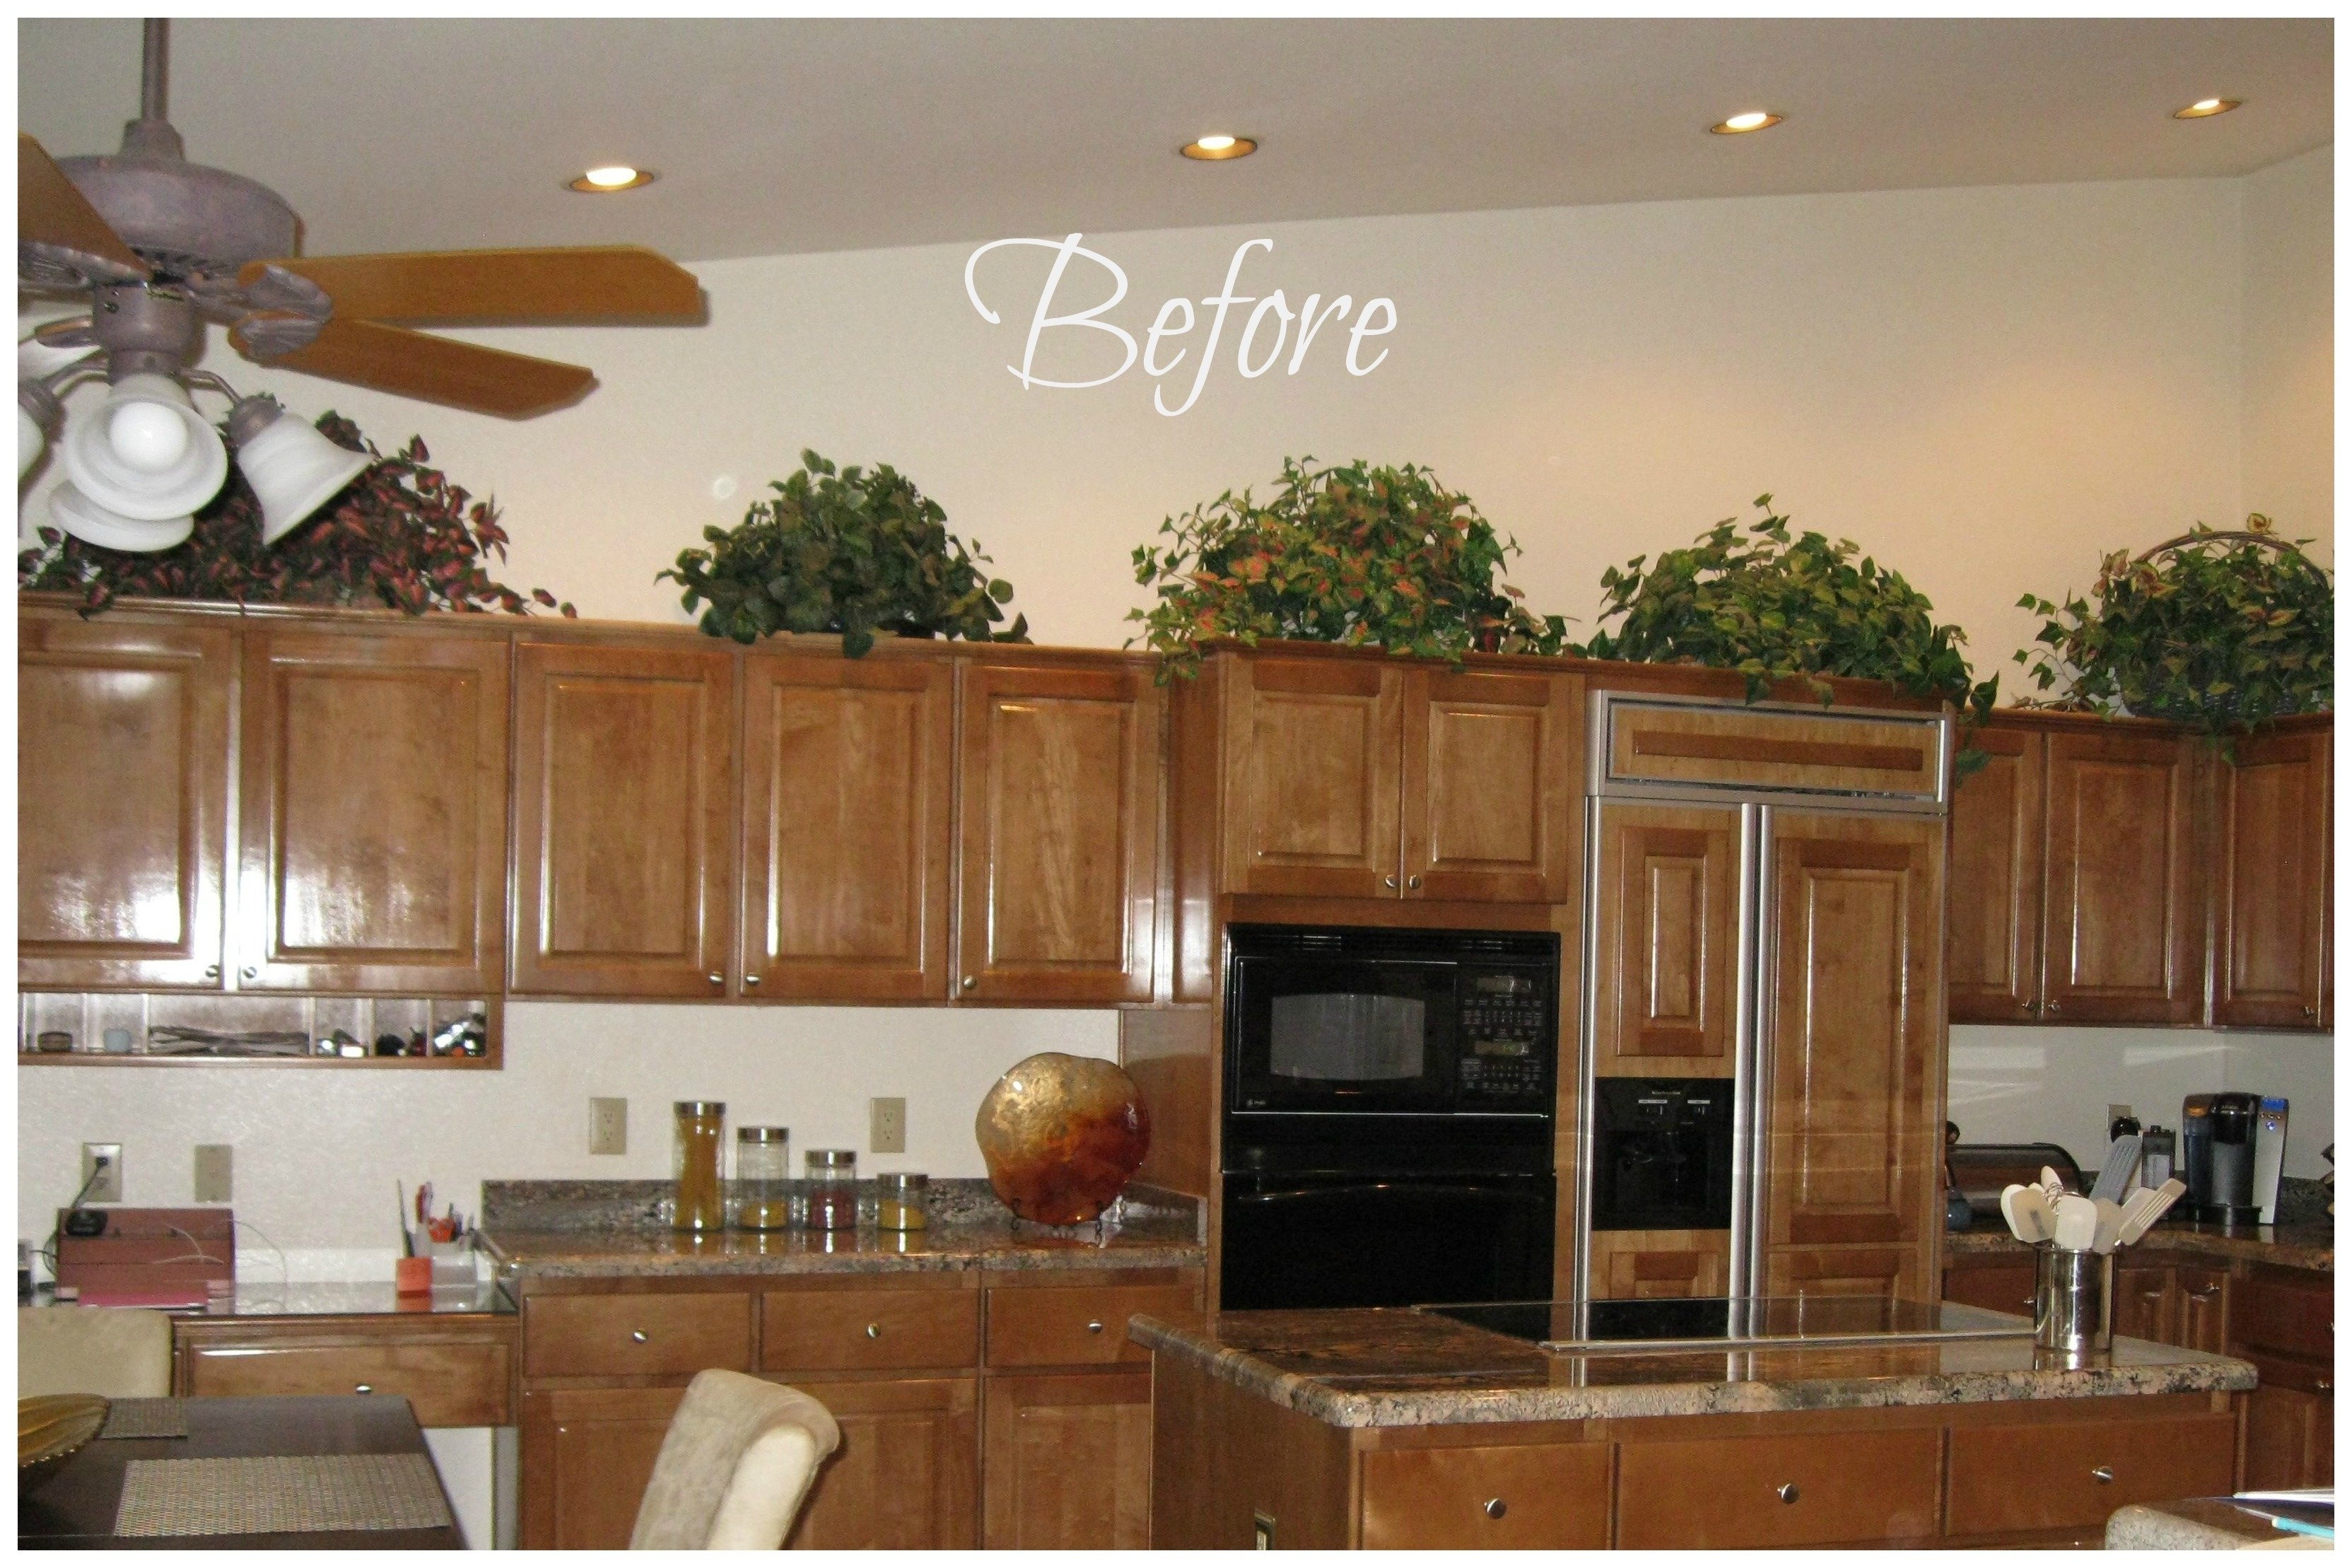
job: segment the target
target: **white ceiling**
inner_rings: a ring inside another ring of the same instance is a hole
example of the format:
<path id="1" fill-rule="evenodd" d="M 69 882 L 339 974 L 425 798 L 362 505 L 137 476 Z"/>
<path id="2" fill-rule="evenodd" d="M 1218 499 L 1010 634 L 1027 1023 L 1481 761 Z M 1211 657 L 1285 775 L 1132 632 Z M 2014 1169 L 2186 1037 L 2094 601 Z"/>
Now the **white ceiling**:
<path id="1" fill-rule="evenodd" d="M 1381 214 L 1946 185 L 2241 174 L 2332 140 L 2330 20 L 1874 21 L 335 21 L 192 19 L 173 23 L 170 111 L 194 159 L 263 180 L 303 216 L 309 253 L 635 240 L 686 260 L 994 237 Z M 113 18 L 19 21 L 20 123 L 57 155 L 113 151 L 138 100 L 139 23 Z M 560 179 L 608 160 L 656 168 L 658 183 L 618 197 L 572 195 Z M 1240 162 L 1199 164 L 1175 156 L 1179 143 L 1215 129 L 1258 136 L 1265 151 Z M 1789 119 L 1758 136 L 1706 136 L 1711 121 L 1759 106 Z M 2170 110 L 2209 94 L 2244 99 L 2243 110 L 2205 121 L 2173 121 Z"/>

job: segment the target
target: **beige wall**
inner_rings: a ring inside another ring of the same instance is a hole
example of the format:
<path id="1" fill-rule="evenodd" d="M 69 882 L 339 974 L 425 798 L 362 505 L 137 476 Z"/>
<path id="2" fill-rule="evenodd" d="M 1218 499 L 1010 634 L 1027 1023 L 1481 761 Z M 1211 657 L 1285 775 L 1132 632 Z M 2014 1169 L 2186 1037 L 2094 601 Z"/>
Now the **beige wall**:
<path id="1" fill-rule="evenodd" d="M 2243 503 L 2246 510 L 2269 512 L 2290 538 L 2317 537 L 2314 552 L 2332 561 L 2335 473 L 2333 460 L 2333 149 L 2329 146 L 2275 165 L 2243 181 Z"/>

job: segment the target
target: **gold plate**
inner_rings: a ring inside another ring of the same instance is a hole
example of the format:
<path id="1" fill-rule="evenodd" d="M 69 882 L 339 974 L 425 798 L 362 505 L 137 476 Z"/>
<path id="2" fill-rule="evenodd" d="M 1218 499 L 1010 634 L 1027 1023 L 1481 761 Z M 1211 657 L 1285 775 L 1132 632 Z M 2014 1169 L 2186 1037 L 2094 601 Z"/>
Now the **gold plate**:
<path id="1" fill-rule="evenodd" d="M 19 1469 L 73 1452 L 95 1436 L 105 1424 L 110 1407 L 107 1398 L 89 1394 L 59 1394 L 24 1398 L 19 1401 Z"/>

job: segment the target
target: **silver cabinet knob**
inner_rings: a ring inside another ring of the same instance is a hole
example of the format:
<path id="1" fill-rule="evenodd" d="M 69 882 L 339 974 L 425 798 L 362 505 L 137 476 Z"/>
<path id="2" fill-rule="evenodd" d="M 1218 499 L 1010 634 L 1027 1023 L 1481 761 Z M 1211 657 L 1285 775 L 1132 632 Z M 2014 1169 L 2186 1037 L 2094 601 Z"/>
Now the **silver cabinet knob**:
<path id="1" fill-rule="evenodd" d="M 1489 1519 L 1499 1520 L 1507 1514 L 1507 1502 L 1500 1497 L 1489 1499 L 1482 1507 L 1482 1510 Z"/>
<path id="2" fill-rule="evenodd" d="M 2314 1388 L 2315 1392 L 2324 1394 L 2332 1393 L 2332 1379 L 2326 1377 L 2318 1377 L 2314 1380 Z"/>
<path id="3" fill-rule="evenodd" d="M 373 1394 L 373 1385 L 364 1382 L 355 1384 L 354 1391 L 356 1394 L 365 1395 Z"/>
<path id="4" fill-rule="evenodd" d="M 1383 878 L 1383 885 L 1390 889 L 1396 889 L 1399 886 L 1399 879 L 1392 875 Z"/>
<path id="5" fill-rule="evenodd" d="M 2315 1019 L 2317 1016 L 2317 1011 L 2315 1007 L 2305 1005 L 2301 1010 L 2302 1016 L 2307 1019 Z"/>
<path id="6" fill-rule="evenodd" d="M 643 1330 L 635 1330 L 631 1332 L 631 1340 L 635 1342 L 642 1344 L 648 1342 L 648 1333 Z"/>
<path id="7" fill-rule="evenodd" d="M 1775 1495 L 1785 1504 L 1795 1504 L 1800 1499 L 1800 1489 L 1795 1482 L 1788 1482 L 1780 1485 L 1775 1490 Z"/>
<path id="8" fill-rule="evenodd" d="M 2053 1015 L 2060 1013 L 2062 1009 L 2060 1002 L 2053 1000 L 2044 1004 L 2044 1011 L 2049 1014 Z"/>
<path id="9" fill-rule="evenodd" d="M 2091 1473 L 2094 1479 L 2102 1484 L 2111 1484 L 2115 1479 L 2115 1473 L 2111 1467 L 2102 1466 L 2094 1468 Z"/>
<path id="10" fill-rule="evenodd" d="M 714 985 L 723 985 L 725 982 L 724 973 L 713 973 L 708 975 L 709 983 Z"/>
<path id="11" fill-rule="evenodd" d="M 971 975 L 966 975 L 961 977 L 960 984 L 961 989 L 969 991 L 976 987 L 976 976 Z"/>
<path id="12" fill-rule="evenodd" d="M 222 973 L 220 964 L 215 963 L 206 966 L 204 972 L 204 978 L 210 980 L 218 980 Z"/>
<path id="13" fill-rule="evenodd" d="M 249 965 L 243 967 L 240 971 L 241 979 L 251 980 L 257 978 L 258 972 L 257 967 Z"/>
<path id="14" fill-rule="evenodd" d="M 1091 1334 L 1098 1334 L 1103 1331 L 1105 1325 L 1101 1321 L 1090 1321 L 1087 1325 L 1087 1330 Z"/>
<path id="15" fill-rule="evenodd" d="M 761 984 L 761 977 L 758 974 L 746 973 L 742 982 L 746 987 L 754 987 Z"/>
<path id="16" fill-rule="evenodd" d="M 1419 889 L 1423 885 L 1423 878 L 1417 874 L 1407 879 L 1407 887 L 1412 889 Z"/>
<path id="17" fill-rule="evenodd" d="M 2035 1004 L 2032 999 L 2021 999 L 2017 1005 L 2020 1010 L 2029 1012 L 2033 1010 Z"/>
<path id="18" fill-rule="evenodd" d="M 881 1333 L 880 1324 L 869 1322 L 865 1329 L 866 1336 L 870 1340 L 878 1340 Z"/>

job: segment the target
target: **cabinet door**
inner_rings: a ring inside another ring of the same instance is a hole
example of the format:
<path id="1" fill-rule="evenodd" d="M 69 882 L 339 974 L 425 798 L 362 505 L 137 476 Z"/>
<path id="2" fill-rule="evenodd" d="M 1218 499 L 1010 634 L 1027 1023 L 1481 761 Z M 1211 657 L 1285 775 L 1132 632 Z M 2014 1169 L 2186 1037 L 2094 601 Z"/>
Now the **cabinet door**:
<path id="1" fill-rule="evenodd" d="M 2057 1022 L 2185 1023 L 2197 1019 L 2202 1008 L 2202 908 L 2195 872 L 2191 785 L 2196 742 L 2189 738 L 2123 733 L 2056 733 L 2048 742 L 2047 791 L 2048 842 L 2042 1016 Z"/>
<path id="2" fill-rule="evenodd" d="M 1736 981 L 1738 810 L 1732 808 L 1611 804 L 1600 810 L 1595 1069 L 1601 1076 L 1732 1077 L 1734 1070 L 1732 1042 Z"/>
<path id="3" fill-rule="evenodd" d="M 1958 783 L 1950 798 L 1947 947 L 1948 1013 L 1952 1021 L 2011 1023 L 2033 1016 L 2039 1003 L 2043 864 L 2045 739 L 2038 732 L 1989 727 L 1967 733 L 1963 744 L 1987 752 L 1986 766 Z"/>
<path id="4" fill-rule="evenodd" d="M 509 646 L 502 636 L 368 637 L 274 629 L 246 634 L 240 721 L 240 883 L 236 921 L 239 985 L 247 987 L 484 997 L 503 988 Z"/>
<path id="5" fill-rule="evenodd" d="M 2182 1267 L 2177 1270 L 2178 1312 L 2177 1337 L 2172 1342 L 2183 1347 L 2221 1355 L 2228 1341 L 2229 1276 L 2226 1268 Z"/>
<path id="6" fill-rule="evenodd" d="M 1351 898 L 1395 897 L 1402 889 L 1400 824 L 1403 672 L 1389 665 L 1268 658 L 1238 660 L 1228 705 L 1224 752 L 1227 772 L 1226 891 Z"/>
<path id="7" fill-rule="evenodd" d="M 1570 891 L 1575 751 L 1580 688 L 1574 677 L 1414 669 L 1406 678 L 1403 694 L 1402 804 L 1404 892 L 1407 897 L 1496 902 L 1560 902 Z"/>
<path id="8" fill-rule="evenodd" d="M 964 669 L 961 778 L 961 911 L 958 936 L 957 995 L 972 1000 L 1143 1002 L 1150 1000 L 1154 901 L 1157 882 L 1161 696 L 1147 666 L 1123 661 L 1104 668 L 973 664 Z"/>
<path id="9" fill-rule="evenodd" d="M 226 629 L 26 615 L 19 621 L 18 983 L 27 986 L 218 987 L 221 980 L 233 635 Z"/>
<path id="10" fill-rule="evenodd" d="M 1709 1298 L 1728 1295 L 1729 1232 L 1716 1231 L 1596 1231 L 1591 1236 L 1589 1293 L 1594 1299 Z"/>
<path id="11" fill-rule="evenodd" d="M 2330 728 L 2299 728 L 2235 740 L 2235 761 L 2218 767 L 2215 834 L 2216 905 L 2214 1022 L 2226 1026 L 2300 1028 L 2320 1027 L 2325 972 L 2330 942 L 2331 842 Z"/>
<path id="12" fill-rule="evenodd" d="M 1144 1372 L 997 1377 L 988 1382 L 983 1426 L 983 1546 L 992 1549 L 1143 1550 L 1148 1547 L 1151 1471 L 1150 1374 Z"/>
<path id="13" fill-rule="evenodd" d="M 2032 1262 L 2018 1263 L 2002 1257 L 1980 1258 L 1963 1256 L 1948 1258 L 1943 1274 L 1942 1299 L 2000 1312 L 2030 1317 L 2034 1313 L 2035 1268 Z M 2118 1300 L 2116 1331 L 2120 1332 L 2123 1306 Z M 2118 1272 L 2118 1290 L 2122 1289 L 2122 1274 Z"/>
<path id="14" fill-rule="evenodd" d="M 523 1550 L 619 1550 L 627 1548 L 642 1499 L 673 1415 L 686 1390 L 677 1387 L 526 1392 L 522 1398 L 519 1535 Z"/>
<path id="15" fill-rule="evenodd" d="M 522 642 L 516 661 L 516 827 L 512 991 L 519 994 L 690 997 L 724 995 L 735 889 L 732 843 L 733 656 L 724 649 L 636 648 Z"/>
<path id="16" fill-rule="evenodd" d="M 1816 1290 L 1860 1291 L 1878 1280 L 1886 1294 L 1915 1300 L 1929 1299 L 1940 1208 L 1941 989 L 1939 985 L 1942 826 L 1934 821 L 1809 813 L 1777 813 L 1770 823 L 1766 1020 L 1768 1247 L 1773 1294 L 1811 1279 Z M 1862 1255 L 1831 1250 L 1864 1244 L 1878 1249 Z"/>
<path id="17" fill-rule="evenodd" d="M 2126 1265 L 2119 1262 L 2114 1275 L 2115 1298 L 2112 1308 L 2112 1330 L 2115 1334 L 2169 1344 L 2179 1342 L 2178 1298 L 2173 1268 L 2160 1264 Z"/>
<path id="18" fill-rule="evenodd" d="M 2333 1481 L 2332 1374 L 2323 1364 L 2296 1369 L 2305 1374 L 2292 1382 L 2277 1380 L 2280 1364 L 2262 1360 L 2263 1382 L 2248 1398 L 2246 1415 L 2243 1486 L 2250 1489 L 2330 1487 Z"/>
<path id="19" fill-rule="evenodd" d="M 977 1381 L 962 1378 L 866 1382 L 794 1382 L 832 1413 L 841 1430 L 841 1445 L 821 1470 L 786 1542 L 791 1547 L 823 1550 L 874 1549 L 919 1550 L 969 1549 L 974 1544 L 978 1458 Z"/>
<path id="20" fill-rule="evenodd" d="M 744 883 L 742 979 L 745 995 L 850 1000 L 937 1000 L 947 990 L 953 666 L 950 660 L 754 656 L 746 660 L 743 740 Z"/>

